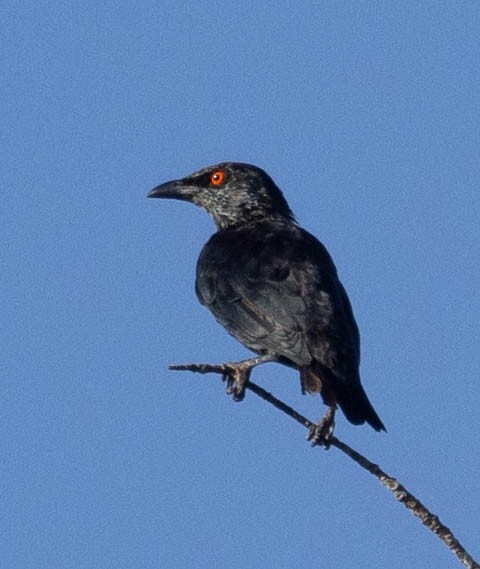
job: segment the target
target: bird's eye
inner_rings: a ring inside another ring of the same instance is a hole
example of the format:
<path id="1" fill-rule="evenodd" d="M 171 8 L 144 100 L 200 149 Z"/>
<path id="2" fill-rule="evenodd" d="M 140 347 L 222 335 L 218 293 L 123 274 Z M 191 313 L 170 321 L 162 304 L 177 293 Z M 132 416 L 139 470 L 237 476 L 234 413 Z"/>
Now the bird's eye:
<path id="1" fill-rule="evenodd" d="M 225 173 L 221 170 L 218 170 L 213 172 L 210 176 L 210 180 L 212 184 L 216 186 L 220 186 L 224 181 L 225 177 Z"/>

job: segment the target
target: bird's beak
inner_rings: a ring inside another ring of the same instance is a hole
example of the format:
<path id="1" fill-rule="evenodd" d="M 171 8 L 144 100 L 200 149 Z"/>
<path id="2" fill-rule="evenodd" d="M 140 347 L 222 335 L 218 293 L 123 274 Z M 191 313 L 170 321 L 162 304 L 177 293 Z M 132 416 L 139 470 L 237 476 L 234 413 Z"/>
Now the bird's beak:
<path id="1" fill-rule="evenodd" d="M 187 201 L 191 201 L 195 190 L 195 188 L 187 183 L 183 180 L 173 180 L 160 185 L 151 190 L 147 195 L 148 198 L 166 198 Z"/>

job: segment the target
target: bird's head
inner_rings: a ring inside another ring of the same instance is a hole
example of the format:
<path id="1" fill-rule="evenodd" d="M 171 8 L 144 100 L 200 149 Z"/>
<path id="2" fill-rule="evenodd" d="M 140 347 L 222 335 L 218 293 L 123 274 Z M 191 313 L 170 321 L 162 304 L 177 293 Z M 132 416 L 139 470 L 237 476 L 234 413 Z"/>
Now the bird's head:
<path id="1" fill-rule="evenodd" d="M 183 178 L 164 183 L 150 191 L 147 197 L 158 198 L 171 198 L 190 202 L 203 208 L 212 215 L 218 227 L 222 229 L 241 225 L 255 221 L 283 218 L 290 220 L 295 219 L 281 191 L 266 172 L 255 166 L 241 163 L 225 162 L 207 167 Z"/>

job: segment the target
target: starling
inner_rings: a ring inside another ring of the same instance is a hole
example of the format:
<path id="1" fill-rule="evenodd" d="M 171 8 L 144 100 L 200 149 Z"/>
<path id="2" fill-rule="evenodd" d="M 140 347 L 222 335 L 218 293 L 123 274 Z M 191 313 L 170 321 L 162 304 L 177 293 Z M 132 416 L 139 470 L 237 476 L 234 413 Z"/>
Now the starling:
<path id="1" fill-rule="evenodd" d="M 335 408 L 339 406 L 349 421 L 355 425 L 367 422 L 377 431 L 386 430 L 362 387 L 359 374 L 360 354 L 360 337 L 347 294 L 338 277 L 336 268 L 326 248 L 311 234 L 299 226 L 283 194 L 268 174 L 256 166 L 241 163 L 225 162 L 204 168 L 181 179 L 167 182 L 153 189 L 147 197 L 183 200 L 202 207 L 213 217 L 218 230 L 204 246 L 197 263 L 195 289 L 200 303 L 206 306 L 229 333 L 258 356 L 230 366 L 229 387 L 235 399 L 241 400 L 252 368 L 262 363 L 274 361 L 298 370 L 303 393 L 319 393 L 329 408 L 314 437 L 327 439 L 332 433 Z"/>

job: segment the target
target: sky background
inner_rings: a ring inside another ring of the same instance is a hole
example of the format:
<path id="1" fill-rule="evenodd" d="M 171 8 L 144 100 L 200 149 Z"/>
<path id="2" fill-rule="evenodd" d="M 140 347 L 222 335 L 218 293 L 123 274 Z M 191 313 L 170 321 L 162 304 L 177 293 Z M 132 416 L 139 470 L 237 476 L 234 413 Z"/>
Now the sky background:
<path id="1" fill-rule="evenodd" d="M 215 227 L 210 217 L 189 204 L 145 199 L 146 193 L 157 184 L 223 160 L 251 162 L 265 168 L 283 190 L 302 225 L 320 238 L 333 255 L 362 331 L 362 382 L 389 432 L 380 434 L 338 416 L 336 434 L 400 480 L 449 526 L 475 557 L 480 558 L 480 445 L 477 420 L 480 406 L 479 291 L 480 4 L 476 2 L 230 2 L 5 2 L 0 9 L 2 32 L 0 59 L 2 177 L 0 280 L 2 305 L 0 411 L 0 567 L 10 569 L 239 568 L 460 567 L 453 555 L 373 478 L 336 450 L 311 449 L 300 426 L 250 393 L 241 405 L 230 401 L 218 377 L 167 371 L 170 363 L 227 361 L 249 356 L 196 301 L 193 286 L 196 258 Z M 302 397 L 296 372 L 271 363 L 255 371 L 253 379 L 315 421 L 325 412 L 319 398 Z"/>

